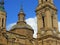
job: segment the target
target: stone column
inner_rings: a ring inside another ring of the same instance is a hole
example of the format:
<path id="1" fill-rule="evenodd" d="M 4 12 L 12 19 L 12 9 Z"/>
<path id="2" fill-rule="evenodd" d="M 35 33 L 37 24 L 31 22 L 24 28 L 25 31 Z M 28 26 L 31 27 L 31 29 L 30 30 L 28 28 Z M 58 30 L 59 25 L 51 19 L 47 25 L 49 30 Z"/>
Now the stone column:
<path id="1" fill-rule="evenodd" d="M 46 20 L 45 18 L 46 22 L 45 20 L 46 24 L 46 28 L 51 29 L 52 25 L 51 18 L 51 14 L 49 9 L 47 8 L 45 12 L 46 18 L 45 16 Z"/>
<path id="2" fill-rule="evenodd" d="M 43 25 L 42 16 L 41 14 L 37 14 L 37 20 L 38 32 L 37 37 L 39 38 L 40 37 L 41 29 L 42 27 L 43 29 Z"/>
<path id="3" fill-rule="evenodd" d="M 54 14 L 53 19 L 53 29 L 54 27 L 57 32 L 58 30 L 58 21 L 57 16 L 58 15 Z"/>

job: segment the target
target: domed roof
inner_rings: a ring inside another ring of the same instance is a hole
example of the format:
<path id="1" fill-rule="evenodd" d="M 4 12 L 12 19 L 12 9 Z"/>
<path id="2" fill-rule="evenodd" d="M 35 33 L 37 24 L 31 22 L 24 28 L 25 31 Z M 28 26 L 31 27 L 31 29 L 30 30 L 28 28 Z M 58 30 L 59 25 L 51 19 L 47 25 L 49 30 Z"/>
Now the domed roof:
<path id="1" fill-rule="evenodd" d="M 26 28 L 32 30 L 33 30 L 32 27 L 27 24 L 23 24 L 19 25 L 17 24 L 13 26 L 12 26 L 11 30 L 14 29 L 18 29 L 16 28 L 22 29 Z"/>
<path id="2" fill-rule="evenodd" d="M 11 30 L 16 29 L 28 29 L 33 31 L 32 27 L 28 25 L 25 21 L 25 13 L 24 13 L 22 8 L 21 7 L 20 13 L 18 15 L 18 20 L 17 24 L 12 27 Z"/>

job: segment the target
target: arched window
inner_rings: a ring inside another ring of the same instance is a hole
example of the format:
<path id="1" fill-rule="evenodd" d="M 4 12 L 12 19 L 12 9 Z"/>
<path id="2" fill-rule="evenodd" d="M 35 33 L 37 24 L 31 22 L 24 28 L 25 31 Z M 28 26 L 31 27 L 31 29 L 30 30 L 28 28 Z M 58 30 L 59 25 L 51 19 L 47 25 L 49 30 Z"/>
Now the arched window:
<path id="1" fill-rule="evenodd" d="M 4 24 L 4 18 L 2 18 L 2 28 Z"/>
<path id="2" fill-rule="evenodd" d="M 41 3 L 43 3 L 43 0 L 41 0 Z"/>
<path id="3" fill-rule="evenodd" d="M 42 16 L 43 23 L 43 27 L 45 27 L 45 25 L 44 16 Z"/>
<path id="4" fill-rule="evenodd" d="M 46 1 L 47 1 L 48 0 L 46 0 Z"/>
<path id="5" fill-rule="evenodd" d="M 51 16 L 52 26 L 53 28 L 53 16 Z"/>
<path id="6" fill-rule="evenodd" d="M 52 28 L 53 26 L 53 16 L 54 14 L 52 10 L 52 12 L 51 20 L 52 22 Z"/>

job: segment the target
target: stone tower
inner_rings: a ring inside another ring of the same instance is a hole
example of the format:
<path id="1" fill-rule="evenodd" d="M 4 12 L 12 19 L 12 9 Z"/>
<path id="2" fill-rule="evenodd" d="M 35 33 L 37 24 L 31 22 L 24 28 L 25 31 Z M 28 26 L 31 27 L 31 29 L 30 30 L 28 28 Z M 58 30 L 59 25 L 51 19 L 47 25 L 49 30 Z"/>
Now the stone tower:
<path id="1" fill-rule="evenodd" d="M 38 29 L 38 38 L 40 38 L 39 34 L 40 36 L 41 32 L 43 35 L 44 31 L 43 30 L 47 31 L 45 30 L 51 31 L 58 32 L 58 27 L 57 14 L 57 10 L 54 4 L 53 5 L 53 0 L 39 0 L 39 4 L 36 10 L 37 15 L 37 19 Z"/>
<path id="2" fill-rule="evenodd" d="M 4 7 L 4 0 L 0 0 L 0 45 L 6 45 L 6 38 L 3 36 L 6 31 L 6 13 Z"/>
<path id="3" fill-rule="evenodd" d="M 4 7 L 4 0 L 0 0 L 0 29 L 6 29 L 6 13 Z"/>
<path id="4" fill-rule="evenodd" d="M 57 14 L 57 10 L 54 4 L 53 5 L 53 0 L 38 0 L 39 3 L 37 9 L 36 8 L 37 19 L 37 23 L 38 29 L 37 38 L 38 42 L 37 45 L 59 45 L 59 43 L 58 43 L 60 40 L 59 41 L 60 38 L 58 36 L 58 27 Z"/>

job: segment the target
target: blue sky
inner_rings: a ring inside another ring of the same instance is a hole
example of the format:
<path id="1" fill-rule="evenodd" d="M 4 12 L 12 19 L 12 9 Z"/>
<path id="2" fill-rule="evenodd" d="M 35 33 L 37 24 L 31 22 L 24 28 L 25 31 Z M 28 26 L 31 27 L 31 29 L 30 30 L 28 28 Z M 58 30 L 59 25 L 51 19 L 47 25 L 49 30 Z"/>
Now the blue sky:
<path id="1" fill-rule="evenodd" d="M 7 25 L 11 24 L 12 23 L 17 22 L 18 18 L 18 14 L 20 10 L 21 4 L 23 5 L 23 9 L 26 15 L 26 19 L 31 18 L 32 16 L 32 18 L 36 16 L 35 10 L 38 4 L 38 0 L 5 0 L 5 5 L 4 5 L 7 15 Z M 58 21 L 60 21 L 60 0 L 54 0 L 54 3 L 58 10 Z"/>

